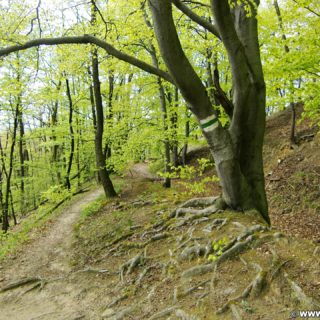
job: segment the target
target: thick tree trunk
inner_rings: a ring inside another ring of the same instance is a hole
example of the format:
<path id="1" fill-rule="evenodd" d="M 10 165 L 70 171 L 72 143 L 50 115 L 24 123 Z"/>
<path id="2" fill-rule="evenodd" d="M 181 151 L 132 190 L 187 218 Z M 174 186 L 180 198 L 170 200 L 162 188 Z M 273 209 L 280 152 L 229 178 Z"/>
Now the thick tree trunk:
<path id="1" fill-rule="evenodd" d="M 264 178 L 262 158 L 262 150 L 265 122 L 265 88 L 260 59 L 255 11 L 255 6 L 251 6 L 253 16 L 248 18 L 244 7 L 237 5 L 231 11 L 228 0 L 212 0 L 211 2 L 218 31 L 223 43 L 227 50 L 233 78 L 233 103 L 234 107 L 231 125 L 229 130 L 222 127 L 213 108 L 205 88 L 201 80 L 194 70 L 184 53 L 175 28 L 172 16 L 172 5 L 170 0 L 149 0 L 155 26 L 155 32 L 163 58 L 174 81 L 200 123 L 205 137 L 213 154 L 218 175 L 221 183 L 224 200 L 229 207 L 239 210 L 254 209 L 258 210 L 265 220 L 269 222 L 268 212 L 264 184 Z"/>

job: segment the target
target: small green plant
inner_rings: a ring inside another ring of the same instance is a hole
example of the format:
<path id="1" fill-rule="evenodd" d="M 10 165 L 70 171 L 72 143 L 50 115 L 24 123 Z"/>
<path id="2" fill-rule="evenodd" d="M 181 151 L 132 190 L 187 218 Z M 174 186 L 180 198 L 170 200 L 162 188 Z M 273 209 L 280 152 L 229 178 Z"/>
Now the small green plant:
<path id="1" fill-rule="evenodd" d="M 195 166 L 185 166 L 171 167 L 170 172 L 163 173 L 158 171 L 158 175 L 159 175 L 165 178 L 178 178 L 186 181 L 180 181 L 179 183 L 184 186 L 186 190 L 185 193 L 189 195 L 201 194 L 201 193 L 205 192 L 207 188 L 207 184 L 211 182 L 218 182 L 219 178 L 213 175 L 209 177 L 203 177 L 206 170 L 212 168 L 214 164 L 210 160 L 205 158 L 197 159 L 199 165 Z"/>
<path id="2" fill-rule="evenodd" d="M 85 218 L 93 215 L 99 211 L 104 204 L 104 200 L 103 202 L 100 198 L 96 200 L 87 205 L 82 211 L 81 214 L 81 218 Z"/>
<path id="3" fill-rule="evenodd" d="M 222 254 L 223 252 L 224 247 L 228 244 L 229 240 L 227 237 L 224 237 L 216 241 L 212 241 L 212 245 L 213 253 L 208 256 L 208 260 L 212 262 L 216 261 Z"/>
<path id="4" fill-rule="evenodd" d="M 246 313 L 254 313 L 254 310 L 249 304 L 246 300 L 242 300 L 241 303 L 241 305 L 243 309 Z"/>
<path id="5" fill-rule="evenodd" d="M 74 226 L 75 231 L 79 231 L 80 228 L 84 222 L 88 217 L 92 216 L 98 212 L 104 206 L 106 202 L 104 196 L 100 196 L 98 199 L 90 203 L 86 206 L 84 208 L 81 213 L 79 222 Z"/>
<path id="6" fill-rule="evenodd" d="M 72 193 L 73 192 L 65 188 L 61 187 L 61 185 L 55 185 L 50 187 L 49 188 L 49 189 L 43 192 L 42 193 L 42 198 L 47 200 L 52 203 L 57 203 L 67 198 L 67 197 L 71 197 Z"/>

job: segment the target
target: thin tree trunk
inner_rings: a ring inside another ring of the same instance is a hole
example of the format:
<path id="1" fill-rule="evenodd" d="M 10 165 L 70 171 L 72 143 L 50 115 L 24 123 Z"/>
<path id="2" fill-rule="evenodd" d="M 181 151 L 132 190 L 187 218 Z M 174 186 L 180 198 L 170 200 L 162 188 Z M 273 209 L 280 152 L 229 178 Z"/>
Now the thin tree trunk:
<path id="1" fill-rule="evenodd" d="M 13 197 L 11 189 L 10 190 L 10 199 L 11 213 L 14 221 L 14 225 L 17 225 L 17 219 L 15 214 L 14 205 Z"/>
<path id="2" fill-rule="evenodd" d="M 291 115 L 291 121 L 290 138 L 289 136 L 291 147 L 296 146 L 297 143 L 296 138 L 295 130 L 296 126 L 296 105 L 294 101 L 293 102 L 294 90 L 294 84 L 292 83 L 291 85 L 292 89 L 290 90 L 289 88 L 289 93 L 292 98 L 290 103 Z M 279 5 L 277 0 L 274 0 L 274 5 L 276 13 L 278 20 L 279 27 L 282 33 L 282 39 L 284 42 L 287 40 L 283 24 L 283 21 Z M 286 54 L 290 52 L 290 50 L 287 44 L 285 43 L 284 44 L 284 50 Z"/>
<path id="3" fill-rule="evenodd" d="M 106 197 L 114 197 L 117 195 L 112 182 L 109 176 L 109 174 L 106 168 L 106 159 L 105 159 L 102 145 L 103 143 L 103 136 L 104 122 L 103 107 L 101 93 L 99 75 L 99 66 L 97 54 L 97 50 L 95 49 L 92 55 L 92 71 L 94 90 L 96 117 L 97 124 L 95 132 L 95 143 L 96 161 L 97 167 L 99 174 L 100 179 L 103 186 Z"/>
<path id="4" fill-rule="evenodd" d="M 115 81 L 113 73 L 110 70 L 108 79 L 109 81 L 108 101 L 107 106 L 107 113 L 106 117 L 107 125 L 108 127 L 112 127 L 113 111 L 113 101 L 114 89 L 114 85 Z M 106 160 L 111 157 L 112 153 L 112 150 L 110 144 L 107 139 L 104 150 L 104 156 Z"/>
<path id="5" fill-rule="evenodd" d="M 157 79 L 159 96 L 160 102 L 160 107 L 162 115 L 163 121 L 163 131 L 165 136 L 164 141 L 165 168 L 164 169 L 166 175 L 164 181 L 163 185 L 166 189 L 171 187 L 171 180 L 168 175 L 171 170 L 171 161 L 170 146 L 170 142 L 168 136 L 168 115 L 166 101 L 165 91 L 162 80 L 159 76 Z M 151 41 L 149 45 L 150 46 L 149 50 L 148 50 L 152 59 L 153 65 L 155 68 L 159 68 L 159 62 L 157 56 L 156 50 Z M 144 12 L 144 19 L 147 26 L 153 31 L 153 27 L 148 17 L 145 8 L 143 8 Z"/>
<path id="6" fill-rule="evenodd" d="M 52 161 L 53 165 L 56 169 L 57 172 L 56 172 L 58 183 L 61 183 L 60 161 L 60 152 L 61 154 L 60 146 L 57 141 L 56 131 L 56 127 L 58 123 L 58 115 L 59 101 L 57 97 L 54 103 L 54 104 L 51 117 L 52 129 L 52 139 L 53 143 L 52 152 Z M 62 83 L 60 79 L 59 80 L 56 90 L 56 94 L 58 95 L 60 91 Z"/>
<path id="7" fill-rule="evenodd" d="M 185 115 L 187 119 L 185 123 L 185 142 L 182 151 L 182 165 L 185 166 L 186 164 L 186 160 L 188 149 L 188 139 L 190 135 L 190 121 L 188 109 L 186 106 L 186 113 Z"/>
<path id="8" fill-rule="evenodd" d="M 89 93 L 91 106 L 92 112 L 92 118 L 94 131 L 96 134 L 97 126 L 97 120 L 96 115 L 95 104 L 94 93 L 93 84 L 90 84 L 89 89 Z M 100 178 L 99 171 L 96 171 L 95 173 L 95 177 L 98 184 L 101 184 L 101 180 Z M 90 68 L 89 66 L 88 71 L 91 79 L 92 75 Z"/>
<path id="9" fill-rule="evenodd" d="M 99 70 L 98 51 L 95 47 L 92 52 L 92 68 L 93 88 L 95 105 L 96 117 L 95 143 L 96 163 L 99 175 L 106 197 L 114 197 L 118 195 L 115 190 L 106 167 L 106 160 L 103 148 L 104 116 L 100 82 L 99 75 Z M 92 0 L 91 3 L 91 25 L 94 27 L 96 23 L 97 8 Z"/>
<path id="10" fill-rule="evenodd" d="M 78 178 L 77 182 L 78 188 L 80 187 L 81 183 L 81 177 L 80 160 L 80 152 L 81 152 L 80 148 L 80 144 L 81 130 L 79 121 L 79 117 L 77 114 L 76 121 L 77 133 L 76 150 L 76 155 L 77 173 Z"/>
<path id="11" fill-rule="evenodd" d="M 16 141 L 17 130 L 18 124 L 18 118 L 19 112 L 21 105 L 21 98 L 19 95 L 16 105 L 14 119 L 14 123 L 10 150 L 9 157 L 9 170 L 7 171 L 6 178 L 6 184 L 4 202 L 3 207 L 3 211 L 2 228 L 6 233 L 9 227 L 9 204 L 10 200 L 11 184 L 11 180 L 13 169 L 13 160 Z M 2 157 L 2 158 L 4 162 L 3 155 L 3 150 L 1 145 Z"/>
<path id="12" fill-rule="evenodd" d="M 290 103 L 291 113 L 291 121 L 290 136 L 290 140 L 291 146 L 293 146 L 297 144 L 296 133 L 295 134 L 296 128 L 296 107 L 295 109 L 296 104 L 293 102 Z"/>
<path id="13" fill-rule="evenodd" d="M 170 142 L 167 134 L 168 130 L 168 116 L 166 100 L 165 94 L 165 90 L 160 77 L 158 77 L 157 81 L 158 85 L 158 89 L 160 102 L 160 107 L 162 115 L 163 125 L 163 131 L 165 136 L 164 141 L 165 164 L 165 174 L 169 174 L 171 170 L 171 161 L 170 146 Z M 159 63 L 157 58 L 155 49 L 152 44 L 151 47 L 151 55 L 154 67 L 158 67 Z M 170 177 L 166 175 L 163 184 L 165 188 L 170 188 L 171 186 L 171 181 Z"/>
<path id="14" fill-rule="evenodd" d="M 70 152 L 65 179 L 66 179 L 65 184 L 69 191 L 71 188 L 70 175 L 72 167 L 74 154 L 75 146 L 75 142 L 73 124 L 73 103 L 71 95 L 70 87 L 68 78 L 67 80 L 66 78 L 66 88 L 69 105 L 69 118 L 68 123 L 69 123 L 70 143 Z"/>
<path id="15" fill-rule="evenodd" d="M 3 174 L 5 169 L 4 166 L 3 152 L 1 140 L 1 136 L 0 139 L 0 148 L 1 162 L 0 179 L 0 204 L 1 212 L 3 212 Z M 3 220 L 3 216 L 1 214 L 0 218 L 0 222 L 2 225 Z"/>
<path id="16" fill-rule="evenodd" d="M 21 196 L 20 203 L 20 210 L 22 214 L 25 210 L 25 181 L 24 183 L 25 175 L 25 155 L 26 147 L 25 149 L 26 144 L 25 143 L 24 130 L 23 113 L 22 108 L 19 112 L 18 116 L 19 130 L 20 135 L 19 138 L 19 147 L 20 167 L 20 180 L 21 178 L 20 187 L 20 194 L 21 192 L 20 198 Z"/>
<path id="17" fill-rule="evenodd" d="M 179 163 L 178 148 L 178 116 L 177 109 L 179 105 L 179 92 L 177 87 L 175 85 L 174 90 L 174 101 L 172 113 L 170 118 L 172 130 L 173 132 L 173 136 L 171 140 L 172 150 L 172 163 L 174 167 L 178 167 Z"/>

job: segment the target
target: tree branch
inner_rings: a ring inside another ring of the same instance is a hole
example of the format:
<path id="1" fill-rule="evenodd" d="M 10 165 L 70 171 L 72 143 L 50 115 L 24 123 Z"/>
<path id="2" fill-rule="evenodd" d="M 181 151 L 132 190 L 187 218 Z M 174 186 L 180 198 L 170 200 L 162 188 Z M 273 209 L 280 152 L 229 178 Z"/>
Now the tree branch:
<path id="1" fill-rule="evenodd" d="M 212 106 L 206 90 L 201 80 L 183 51 L 182 47 L 174 22 L 172 15 L 172 0 L 149 0 L 149 5 L 152 15 L 155 33 L 159 46 L 162 57 L 169 71 L 176 83 L 185 100 L 192 106 L 192 110 L 199 119 L 203 119 L 211 115 L 212 111 Z"/>
<path id="2" fill-rule="evenodd" d="M 317 12 L 312 9 L 308 6 L 307 6 L 302 7 L 305 8 L 305 9 L 319 17 L 320 17 L 320 13 Z M 294 0 L 293 0 L 296 4 L 300 5 L 300 3 L 298 1 Z"/>
<path id="3" fill-rule="evenodd" d="M 137 67 L 144 71 L 158 76 L 164 79 L 173 84 L 175 83 L 170 74 L 162 70 L 156 68 L 151 65 L 125 53 L 120 51 L 108 43 L 96 37 L 91 35 L 86 34 L 81 36 L 62 37 L 52 38 L 42 38 L 29 41 L 23 44 L 15 45 L 0 49 L 0 58 L 14 52 L 25 50 L 33 47 L 58 45 L 63 44 L 94 44 L 99 47 L 105 50 L 109 54 L 121 60 Z"/>
<path id="4" fill-rule="evenodd" d="M 216 26 L 210 23 L 210 22 L 199 16 L 195 13 L 187 6 L 179 0 L 173 0 L 173 4 L 181 11 L 186 15 L 192 20 L 197 23 L 210 32 L 220 39 L 220 35 Z"/>
<path id="5" fill-rule="evenodd" d="M 205 7 L 210 8 L 210 5 L 205 4 L 197 1 L 191 1 L 185 0 L 182 2 L 187 3 L 193 4 Z"/>

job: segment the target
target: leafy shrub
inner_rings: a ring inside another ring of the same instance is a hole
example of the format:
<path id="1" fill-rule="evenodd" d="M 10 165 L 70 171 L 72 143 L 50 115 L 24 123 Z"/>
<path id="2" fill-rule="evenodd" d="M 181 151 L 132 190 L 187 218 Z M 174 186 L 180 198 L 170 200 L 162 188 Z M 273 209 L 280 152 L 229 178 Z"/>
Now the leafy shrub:
<path id="1" fill-rule="evenodd" d="M 159 172 L 158 173 L 161 177 L 178 178 L 187 181 L 179 181 L 185 187 L 187 195 L 193 195 L 202 193 L 207 190 L 207 184 L 211 182 L 218 182 L 219 178 L 213 175 L 209 177 L 204 177 L 204 172 L 209 169 L 214 165 L 209 159 L 203 158 L 197 160 L 199 165 L 195 166 L 184 166 L 172 167 L 170 172 L 163 173 Z"/>

